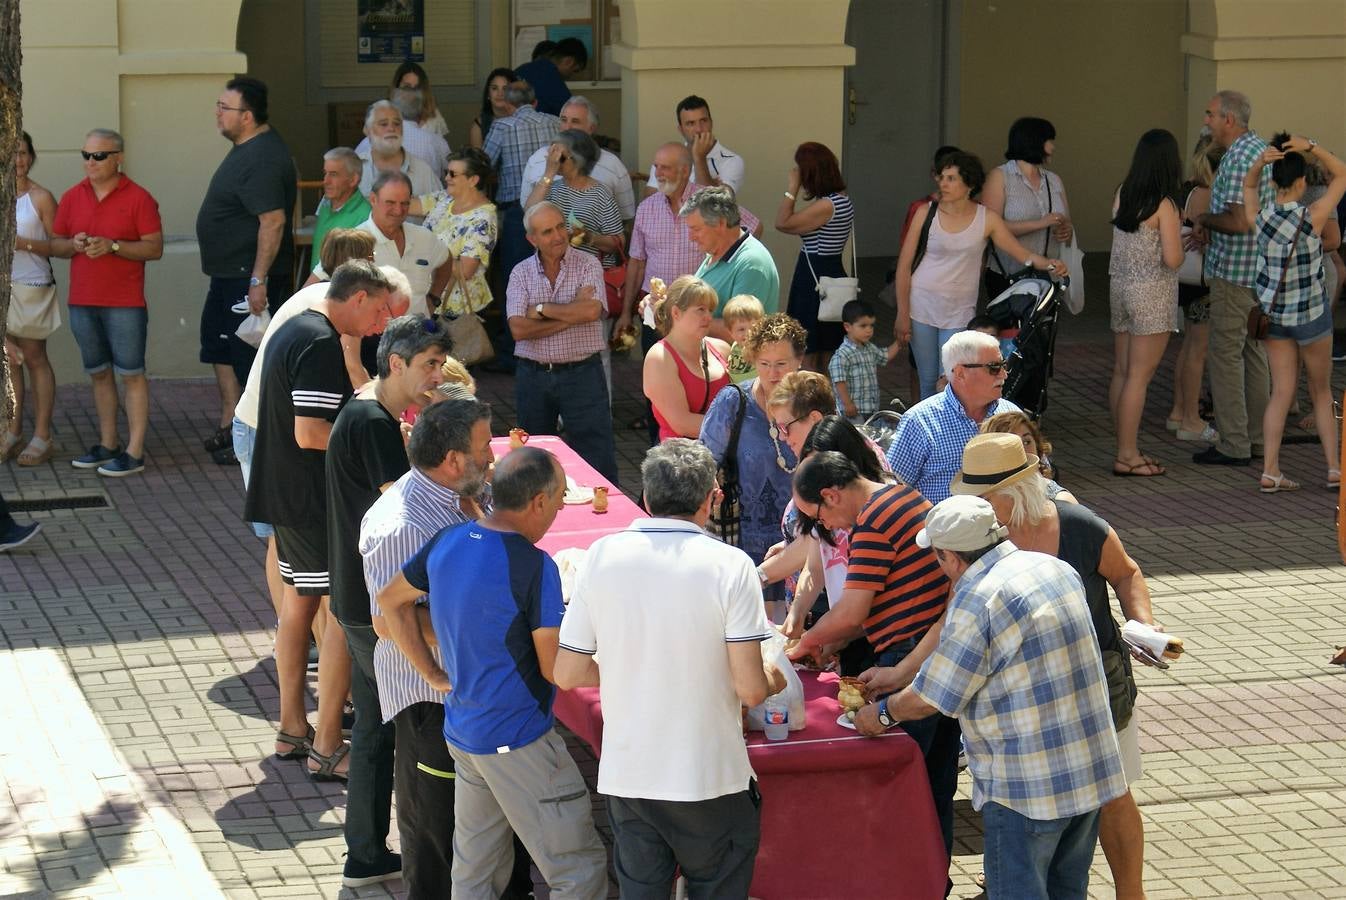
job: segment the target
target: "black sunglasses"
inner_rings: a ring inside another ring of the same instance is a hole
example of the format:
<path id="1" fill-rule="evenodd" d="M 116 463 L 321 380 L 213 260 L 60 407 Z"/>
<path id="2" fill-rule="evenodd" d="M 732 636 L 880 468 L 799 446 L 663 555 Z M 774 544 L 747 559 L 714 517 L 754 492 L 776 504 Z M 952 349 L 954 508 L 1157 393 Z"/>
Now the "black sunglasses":
<path id="1" fill-rule="evenodd" d="M 100 162 L 104 161 L 113 155 L 122 151 L 103 151 L 89 152 L 80 150 L 81 155 L 85 161 L 91 160 Z"/>
<path id="2" fill-rule="evenodd" d="M 1008 362 L 1004 360 L 990 363 L 963 364 L 963 368 L 976 369 L 983 368 L 987 370 L 989 374 L 994 376 L 999 374 L 1007 368 Z"/>

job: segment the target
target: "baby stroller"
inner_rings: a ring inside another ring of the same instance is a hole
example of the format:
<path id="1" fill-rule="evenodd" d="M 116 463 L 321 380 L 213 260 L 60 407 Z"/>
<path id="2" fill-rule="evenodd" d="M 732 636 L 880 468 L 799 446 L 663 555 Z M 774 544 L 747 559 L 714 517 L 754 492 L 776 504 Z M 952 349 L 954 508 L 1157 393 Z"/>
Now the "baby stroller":
<path id="1" fill-rule="evenodd" d="M 889 409 L 882 409 L 877 411 L 869 417 L 859 429 L 863 435 L 869 438 L 886 454 L 895 437 L 902 415 L 906 413 L 906 408 L 900 399 L 895 398 L 891 401 Z"/>
<path id="2" fill-rule="evenodd" d="M 1061 291 L 1069 286 L 1069 278 L 1054 281 L 1048 273 L 1035 272 L 1017 280 L 1007 289 L 988 303 L 986 313 L 1002 329 L 1019 329 L 1014 351 L 1007 360 L 1007 376 L 1001 395 L 1018 406 L 1036 420 L 1042 417 L 1048 405 L 1047 388 L 1053 372 L 1054 347 L 1057 333 Z"/>

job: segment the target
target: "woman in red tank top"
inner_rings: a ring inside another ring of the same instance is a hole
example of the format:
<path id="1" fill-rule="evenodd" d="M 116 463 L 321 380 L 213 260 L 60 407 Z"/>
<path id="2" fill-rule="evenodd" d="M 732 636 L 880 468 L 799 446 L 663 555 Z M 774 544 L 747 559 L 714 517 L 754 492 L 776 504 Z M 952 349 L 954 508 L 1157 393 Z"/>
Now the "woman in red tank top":
<path id="1" fill-rule="evenodd" d="M 730 348 L 726 342 L 708 336 L 714 310 L 718 304 L 717 294 L 706 282 L 693 276 L 681 276 L 669 286 L 665 298 L 656 301 L 655 313 L 656 327 L 665 336 L 646 353 L 643 371 L 643 390 L 652 405 L 661 441 L 674 437 L 698 438 L 702 416 L 716 395 L 730 380 L 726 360 Z"/>

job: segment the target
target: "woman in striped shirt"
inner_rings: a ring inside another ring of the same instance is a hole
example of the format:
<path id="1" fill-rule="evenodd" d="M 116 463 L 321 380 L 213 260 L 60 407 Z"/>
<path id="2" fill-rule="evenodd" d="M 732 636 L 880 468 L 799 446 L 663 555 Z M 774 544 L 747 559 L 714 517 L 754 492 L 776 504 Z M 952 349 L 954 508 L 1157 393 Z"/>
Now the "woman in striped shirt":
<path id="1" fill-rule="evenodd" d="M 1332 320 L 1327 274 L 1323 263 L 1322 232 L 1335 206 L 1346 192 L 1346 164 L 1308 138 L 1278 134 L 1244 178 L 1244 213 L 1249 226 L 1256 232 L 1258 251 L 1254 288 L 1263 311 L 1269 318 L 1266 345 L 1272 388 L 1263 423 L 1265 454 L 1259 489 L 1264 493 L 1296 490 L 1301 486 L 1280 472 L 1279 455 L 1285 419 L 1296 390 L 1301 357 L 1308 376 L 1308 387 L 1327 468 L 1326 486 L 1335 491 L 1340 485 L 1336 425 L 1330 385 Z M 1308 157 L 1312 157 L 1332 175 L 1326 192 L 1308 207 L 1300 202 L 1305 192 Z M 1257 186 L 1264 165 L 1271 164 L 1276 202 L 1259 210 Z"/>
<path id="2" fill-rule="evenodd" d="M 559 133 L 549 149 L 544 175 L 536 184 L 524 204 L 525 210 L 544 200 L 549 200 L 561 210 L 572 232 L 572 244 L 584 251 L 598 256 L 605 269 L 619 264 L 619 253 L 622 243 L 623 224 L 615 199 L 608 188 L 590 176 L 599 156 L 599 149 L 591 137 L 582 131 L 571 129 Z"/>
<path id="3" fill-rule="evenodd" d="M 844 336 L 841 322 L 818 322 L 820 299 L 817 279 L 824 277 L 847 277 L 842 255 L 853 227 L 854 211 L 835 153 L 821 143 L 805 142 L 797 148 L 787 187 L 777 211 L 775 226 L 779 232 L 801 236 L 802 245 L 790 289 L 787 310 L 808 332 L 805 367 L 825 372 L 832 353 L 839 347 Z M 812 201 L 801 209 L 795 210 L 799 199 Z"/>

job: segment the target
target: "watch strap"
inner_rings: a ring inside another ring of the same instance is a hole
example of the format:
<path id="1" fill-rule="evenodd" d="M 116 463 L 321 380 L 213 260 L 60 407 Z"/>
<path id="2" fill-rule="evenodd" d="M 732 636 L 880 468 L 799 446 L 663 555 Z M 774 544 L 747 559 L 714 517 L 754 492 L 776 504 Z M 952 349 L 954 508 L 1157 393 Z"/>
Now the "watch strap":
<path id="1" fill-rule="evenodd" d="M 878 702 L 878 716 L 880 724 L 885 728 L 891 727 L 896 723 L 891 717 L 888 712 L 887 705 L 887 698 L 885 697 Z"/>

